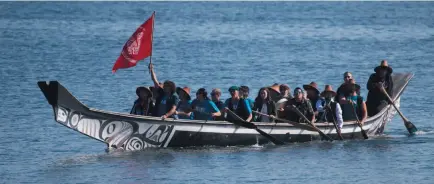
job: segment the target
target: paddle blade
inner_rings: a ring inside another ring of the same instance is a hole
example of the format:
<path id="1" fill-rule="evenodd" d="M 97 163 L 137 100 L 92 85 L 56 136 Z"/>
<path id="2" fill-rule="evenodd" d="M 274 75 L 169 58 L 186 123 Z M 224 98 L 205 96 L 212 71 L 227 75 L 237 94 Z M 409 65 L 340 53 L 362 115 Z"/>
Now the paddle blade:
<path id="1" fill-rule="evenodd" d="M 369 138 L 366 132 L 362 129 L 361 131 L 364 138 L 364 139 L 368 139 Z"/>
<path id="2" fill-rule="evenodd" d="M 257 128 L 256 127 L 256 131 L 261 134 L 261 135 L 265 137 L 276 145 L 281 145 L 286 144 L 282 141 L 278 140 L 272 136 L 268 134 Z"/>
<path id="3" fill-rule="evenodd" d="M 418 130 L 414 124 L 409 121 L 405 121 L 405 125 L 408 131 L 411 135 L 414 135 Z"/>

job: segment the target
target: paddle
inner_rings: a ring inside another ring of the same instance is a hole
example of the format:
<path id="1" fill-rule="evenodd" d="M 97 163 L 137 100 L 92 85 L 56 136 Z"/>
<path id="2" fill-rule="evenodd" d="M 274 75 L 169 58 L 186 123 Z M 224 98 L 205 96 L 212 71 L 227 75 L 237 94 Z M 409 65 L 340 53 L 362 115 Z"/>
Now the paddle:
<path id="1" fill-rule="evenodd" d="M 246 128 L 253 129 L 254 129 L 260 134 L 272 142 L 277 145 L 282 145 L 285 143 L 282 141 L 278 140 L 272 136 L 266 133 L 261 130 L 254 124 L 250 122 L 248 122 L 243 119 L 236 114 L 234 112 L 227 108 L 224 108 L 227 110 L 228 114 L 239 120 L 242 123 L 236 122 L 229 122 Z"/>
<path id="2" fill-rule="evenodd" d="M 335 115 L 332 114 L 332 119 L 333 117 L 332 121 L 333 119 L 333 124 L 340 140 L 344 140 L 342 134 L 341 136 L 341 132 L 340 132 L 336 122 Z M 330 105 L 327 105 L 326 104 L 326 109 L 329 110 L 330 113 L 334 113 L 333 112 L 331 108 Z M 329 104 L 332 102 L 330 100 Z M 324 113 L 325 115 L 325 112 Z"/>
<path id="3" fill-rule="evenodd" d="M 312 131 L 316 131 L 317 130 L 313 127 L 308 125 L 295 122 L 290 121 L 272 116 L 265 114 L 262 113 L 257 111 L 251 111 L 254 113 L 259 115 L 268 117 L 276 120 L 290 124 L 294 126 L 295 127 L 306 130 Z"/>
<path id="4" fill-rule="evenodd" d="M 307 121 L 309 125 L 310 125 L 325 139 L 329 141 L 333 141 L 333 139 L 328 136 L 319 129 L 308 119 L 299 111 L 295 105 L 292 105 L 292 110 L 293 110 L 301 117 L 306 121 Z"/>
<path id="5" fill-rule="evenodd" d="M 385 87 L 381 87 L 381 90 L 385 95 L 396 110 L 403 120 L 404 121 L 404 125 L 405 125 L 408 131 L 411 135 L 413 135 L 418 131 L 415 125 L 408 120 L 396 106 L 387 92 L 384 88 Z"/>
<path id="6" fill-rule="evenodd" d="M 355 116 L 357 125 L 360 127 L 362 136 L 365 138 L 363 139 L 367 139 L 369 138 L 367 134 L 363 128 L 361 122 L 360 122 L 355 108 L 352 101 L 350 101 L 350 104 L 353 110 L 354 116 Z"/>

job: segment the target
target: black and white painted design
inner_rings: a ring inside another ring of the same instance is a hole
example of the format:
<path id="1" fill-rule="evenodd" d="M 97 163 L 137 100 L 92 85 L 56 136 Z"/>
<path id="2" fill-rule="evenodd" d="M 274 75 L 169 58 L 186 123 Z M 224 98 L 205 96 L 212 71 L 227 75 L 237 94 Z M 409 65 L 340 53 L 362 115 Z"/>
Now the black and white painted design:
<path id="1" fill-rule="evenodd" d="M 173 125 L 164 125 L 140 123 L 132 121 L 104 120 L 93 118 L 63 107 L 57 107 L 57 117 L 56 121 L 70 128 L 101 141 L 107 143 L 110 147 L 119 148 L 127 150 L 140 150 L 151 147 L 166 147 L 170 141 L 169 138 L 174 134 Z"/>

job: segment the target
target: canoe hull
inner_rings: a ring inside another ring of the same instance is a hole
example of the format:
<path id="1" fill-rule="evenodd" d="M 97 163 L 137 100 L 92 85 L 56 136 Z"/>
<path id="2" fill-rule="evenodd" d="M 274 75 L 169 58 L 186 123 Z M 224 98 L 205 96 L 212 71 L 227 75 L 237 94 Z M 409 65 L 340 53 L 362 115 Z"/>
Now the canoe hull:
<path id="1" fill-rule="evenodd" d="M 61 84 L 56 81 L 46 82 L 41 80 L 38 84 L 50 104 L 52 105 L 56 122 L 101 142 L 106 143 L 108 147 L 129 150 L 140 150 L 155 147 L 183 147 L 213 145 L 216 146 L 228 146 L 245 145 L 266 144 L 270 142 L 263 137 L 255 130 L 237 126 L 229 122 L 221 121 L 181 120 L 167 119 L 163 121 L 158 117 L 143 116 L 112 112 L 105 111 L 89 108 L 80 102 L 65 89 Z M 304 142 L 322 139 L 317 132 L 313 130 L 298 128 L 286 123 L 255 123 L 258 128 L 280 140 L 288 143 L 295 142 Z M 371 136 L 381 134 L 396 113 L 395 109 L 389 105 L 376 115 L 367 119 L 363 127 L 366 132 Z M 344 139 L 363 139 L 360 128 L 353 122 L 345 122 L 341 131 Z M 402 84 L 397 89 L 394 98 L 398 108 L 400 105 L 400 96 L 412 76 L 408 74 L 396 77 Z M 326 134 L 336 140 L 339 139 L 332 123 L 319 123 L 315 125 Z"/>

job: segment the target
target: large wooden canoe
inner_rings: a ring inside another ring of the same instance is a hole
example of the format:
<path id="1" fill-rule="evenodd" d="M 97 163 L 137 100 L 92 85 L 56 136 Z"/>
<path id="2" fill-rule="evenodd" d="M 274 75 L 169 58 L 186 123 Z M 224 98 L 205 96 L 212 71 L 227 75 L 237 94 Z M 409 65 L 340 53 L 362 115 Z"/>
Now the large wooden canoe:
<path id="1" fill-rule="evenodd" d="M 94 139 L 107 144 L 108 147 L 129 150 L 139 150 L 151 147 L 177 147 L 200 146 L 210 145 L 221 146 L 249 145 L 270 143 L 269 141 L 261 136 L 257 131 L 238 126 L 228 122 L 222 121 L 186 120 L 178 120 L 170 119 L 162 120 L 158 117 L 142 116 L 123 113 L 111 112 L 90 108 L 80 102 L 64 87 L 58 81 L 39 81 L 38 85 L 53 109 L 54 113 L 55 121 L 67 127 Z M 258 128 L 280 140 L 287 142 L 304 142 L 314 140 L 320 140 L 321 138 L 315 130 L 301 129 L 285 123 L 255 123 Z M 376 115 L 368 118 L 363 127 L 369 136 L 381 134 L 387 124 L 396 113 L 395 109 L 389 105 Z M 413 75 L 408 73 L 393 74 L 394 84 L 394 95 L 393 98 L 398 108 L 400 105 L 400 97 Z M 345 122 L 341 131 L 344 139 L 362 139 L 361 130 L 354 122 Z M 338 139 L 336 132 L 332 123 L 317 123 L 316 126 L 325 133 L 334 139 Z"/>

